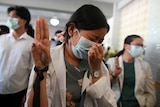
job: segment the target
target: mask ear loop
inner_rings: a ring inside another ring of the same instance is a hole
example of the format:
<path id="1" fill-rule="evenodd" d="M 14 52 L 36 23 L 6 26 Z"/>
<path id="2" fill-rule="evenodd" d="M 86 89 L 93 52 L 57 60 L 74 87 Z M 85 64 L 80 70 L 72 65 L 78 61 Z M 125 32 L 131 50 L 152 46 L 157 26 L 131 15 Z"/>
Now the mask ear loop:
<path id="1" fill-rule="evenodd" d="M 130 49 L 125 49 L 124 47 L 124 52 L 126 50 L 130 55 L 131 45 L 132 44 L 125 44 L 130 46 Z"/>
<path id="2" fill-rule="evenodd" d="M 71 41 L 71 45 L 76 46 L 74 45 L 73 44 L 73 38 L 76 38 L 74 37 L 78 35 L 79 39 L 77 37 L 76 40 L 78 44 L 78 42 L 81 36 L 78 29 L 77 28 L 72 32 L 77 34 L 74 36 L 72 36 Z M 77 44 L 76 44 L 76 45 L 77 45 Z"/>

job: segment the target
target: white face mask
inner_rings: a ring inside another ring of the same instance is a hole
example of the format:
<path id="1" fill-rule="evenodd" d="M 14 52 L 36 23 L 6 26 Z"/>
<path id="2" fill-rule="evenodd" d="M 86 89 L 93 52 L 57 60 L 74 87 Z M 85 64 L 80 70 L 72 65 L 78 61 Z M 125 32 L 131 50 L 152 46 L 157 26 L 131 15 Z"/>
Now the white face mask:
<path id="1" fill-rule="evenodd" d="M 143 55 L 144 51 L 143 47 L 142 46 L 130 45 L 131 46 L 131 50 L 130 48 L 129 52 L 131 55 L 132 56 L 135 58 L 139 57 L 139 56 Z"/>
<path id="2" fill-rule="evenodd" d="M 20 25 L 18 23 L 18 19 L 16 18 L 9 18 L 7 22 L 8 26 L 12 29 L 14 30 L 20 27 Z"/>
<path id="3" fill-rule="evenodd" d="M 87 61 L 88 57 L 88 52 L 90 48 L 91 48 L 93 44 L 94 44 L 96 43 L 92 41 L 87 39 L 79 34 L 79 31 L 77 29 L 78 33 L 79 37 L 80 35 L 80 38 L 77 44 L 75 45 L 77 46 L 73 46 L 72 44 L 72 50 L 75 56 L 80 59 L 86 59 Z"/>

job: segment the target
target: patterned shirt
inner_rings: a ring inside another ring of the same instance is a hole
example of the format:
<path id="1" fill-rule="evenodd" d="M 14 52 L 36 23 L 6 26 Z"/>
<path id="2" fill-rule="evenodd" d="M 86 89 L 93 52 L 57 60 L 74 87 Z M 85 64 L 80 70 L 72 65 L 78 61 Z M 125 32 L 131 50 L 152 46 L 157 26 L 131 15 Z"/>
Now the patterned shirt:
<path id="1" fill-rule="evenodd" d="M 66 107 L 79 107 L 81 98 L 81 94 L 82 84 L 83 77 L 86 70 L 87 70 L 85 66 L 86 66 L 84 61 L 82 60 L 77 67 L 75 67 L 67 62 L 67 60 L 65 59 L 67 71 L 66 74 L 66 86 L 67 90 L 66 95 Z"/>

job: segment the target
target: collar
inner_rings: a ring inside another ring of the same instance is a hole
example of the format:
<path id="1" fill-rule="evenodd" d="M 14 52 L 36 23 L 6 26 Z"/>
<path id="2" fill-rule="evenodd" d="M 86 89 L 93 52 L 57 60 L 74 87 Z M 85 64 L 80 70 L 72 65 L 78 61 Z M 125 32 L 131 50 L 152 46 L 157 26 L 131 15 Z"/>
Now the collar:
<path id="1" fill-rule="evenodd" d="M 22 39 L 27 39 L 28 35 L 25 31 L 17 40 Z M 7 36 L 12 37 L 13 37 L 13 31 L 12 29 L 10 35 Z"/>

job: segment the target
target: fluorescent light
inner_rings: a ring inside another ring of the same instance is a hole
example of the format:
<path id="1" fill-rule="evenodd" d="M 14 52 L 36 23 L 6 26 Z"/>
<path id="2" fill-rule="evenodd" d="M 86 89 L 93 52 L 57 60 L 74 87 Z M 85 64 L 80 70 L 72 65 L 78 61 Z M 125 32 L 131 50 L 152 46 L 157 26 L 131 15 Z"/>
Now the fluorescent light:
<path id="1" fill-rule="evenodd" d="M 53 18 L 50 19 L 50 21 L 51 25 L 56 26 L 59 24 L 59 20 L 58 19 L 53 17 Z"/>

